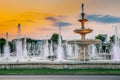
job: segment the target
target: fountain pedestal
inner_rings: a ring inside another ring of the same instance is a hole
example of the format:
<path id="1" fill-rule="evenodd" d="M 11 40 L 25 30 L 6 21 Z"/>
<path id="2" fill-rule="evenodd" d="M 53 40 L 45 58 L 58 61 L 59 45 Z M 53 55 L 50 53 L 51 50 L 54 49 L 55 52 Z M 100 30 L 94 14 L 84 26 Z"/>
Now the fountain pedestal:
<path id="1" fill-rule="evenodd" d="M 84 4 L 82 4 L 82 14 L 81 12 L 82 19 L 81 19 L 77 21 L 81 22 L 81 28 L 79 29 L 74 30 L 74 32 L 80 34 L 81 36 L 81 40 L 68 41 L 68 43 L 73 44 L 77 44 L 78 45 L 80 49 L 80 53 L 78 55 L 78 60 L 83 61 L 88 61 L 90 57 L 90 55 L 88 51 L 88 46 L 91 44 L 98 44 L 102 41 L 98 40 L 89 40 L 84 37 L 87 35 L 87 34 L 92 32 L 93 30 L 89 28 L 85 28 L 85 22 L 89 21 L 86 19 L 85 18 L 84 8 Z"/>

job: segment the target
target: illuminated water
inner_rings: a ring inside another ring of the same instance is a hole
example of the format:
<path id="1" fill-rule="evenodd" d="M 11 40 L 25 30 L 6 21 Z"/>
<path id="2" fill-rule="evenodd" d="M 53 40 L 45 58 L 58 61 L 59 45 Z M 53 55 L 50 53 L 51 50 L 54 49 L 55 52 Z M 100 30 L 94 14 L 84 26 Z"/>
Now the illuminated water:
<path id="1" fill-rule="evenodd" d="M 75 44 L 68 44 L 67 41 L 63 42 L 60 36 L 60 32 L 59 35 L 59 37 L 58 44 L 54 44 L 52 41 L 50 42 L 49 43 L 47 38 L 43 43 L 43 44 L 36 43 L 38 44 L 32 43 L 27 43 L 26 41 L 26 37 L 22 40 L 20 37 L 20 25 L 18 25 L 18 40 L 17 38 L 15 42 L 16 48 L 15 46 L 16 51 L 14 52 L 15 56 L 9 54 L 12 54 L 10 53 L 10 49 L 8 43 L 8 32 L 6 35 L 6 45 L 4 47 L 4 54 L 1 58 L 0 56 L 0 61 L 3 62 L 27 62 L 34 61 L 32 62 L 37 61 L 35 62 L 40 61 L 56 61 L 61 62 L 62 60 L 62 62 L 66 61 L 70 62 L 68 61 L 76 61 L 78 57 L 79 55 L 80 57 L 80 53 L 81 49 Z M 109 61 L 104 58 L 105 57 L 99 56 L 102 54 L 106 54 L 104 55 L 108 54 L 106 49 L 104 53 L 100 48 L 99 52 L 94 44 L 93 44 L 89 46 L 87 51 L 88 51 L 90 58 L 90 60 L 101 61 L 99 60 L 104 61 L 106 61 L 104 60 Z M 112 52 L 112 61 L 120 61 L 120 48 L 117 31 L 114 32 L 116 32 L 115 43 L 114 42 L 112 50 L 108 49 L 111 55 Z M 108 60 L 111 61 L 111 59 Z"/>

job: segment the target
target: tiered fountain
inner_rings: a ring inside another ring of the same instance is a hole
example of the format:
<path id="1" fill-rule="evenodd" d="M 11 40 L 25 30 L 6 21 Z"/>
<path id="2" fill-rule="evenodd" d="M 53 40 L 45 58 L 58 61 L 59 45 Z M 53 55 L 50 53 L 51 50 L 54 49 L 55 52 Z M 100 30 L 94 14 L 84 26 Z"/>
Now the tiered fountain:
<path id="1" fill-rule="evenodd" d="M 79 29 L 74 30 L 74 32 L 80 34 L 81 36 L 81 40 L 68 41 L 68 43 L 73 44 L 77 44 L 80 48 L 81 50 L 79 51 L 81 51 L 78 56 L 78 60 L 83 61 L 87 61 L 91 58 L 90 57 L 88 50 L 88 46 L 92 44 L 100 44 L 100 40 L 89 40 L 84 37 L 87 35 L 87 34 L 92 32 L 93 30 L 89 28 L 85 28 L 85 22 L 89 21 L 86 19 L 85 18 L 84 8 L 84 4 L 82 4 L 82 14 L 81 12 L 82 19 L 78 20 L 81 22 L 81 28 Z"/>
<path id="2" fill-rule="evenodd" d="M 102 42 L 99 40 L 90 40 L 85 37 L 87 34 L 92 32 L 93 30 L 89 28 L 85 28 L 85 22 L 89 21 L 86 19 L 85 18 L 84 8 L 84 4 L 82 4 L 82 14 L 81 12 L 82 19 L 78 20 L 81 22 L 81 28 L 79 29 L 74 30 L 74 32 L 80 34 L 81 36 L 81 40 L 76 40 L 68 41 L 68 44 L 67 41 L 63 43 L 60 35 L 61 33 L 61 27 L 59 27 L 59 39 L 58 44 L 53 44 L 53 42 L 49 43 L 47 39 L 41 44 L 37 43 L 38 44 L 32 43 L 27 43 L 26 40 L 28 38 L 21 38 L 21 28 L 19 23 L 18 26 L 18 38 L 13 41 L 17 42 L 15 44 L 15 51 L 11 52 L 16 54 L 12 55 L 14 54 L 11 54 L 8 42 L 8 33 L 6 33 L 6 44 L 4 47 L 4 55 L 0 57 L 0 69 L 4 69 L 6 68 L 10 69 L 19 68 L 49 68 L 62 69 L 66 68 L 73 69 L 79 69 L 77 68 L 84 69 L 93 69 L 97 68 L 110 69 L 120 69 L 120 45 L 117 34 L 117 29 L 115 30 L 116 34 L 115 40 L 115 44 L 113 44 L 113 48 L 111 52 L 112 52 L 113 56 L 112 55 L 112 60 L 104 60 L 98 56 L 102 54 L 101 53 L 97 51 L 95 44 L 99 44 Z M 92 60 L 95 58 L 96 58 L 96 60 Z M 100 53 L 99 54 L 99 55 L 96 54 Z M 100 59 L 100 60 L 98 59 L 99 57 Z M 94 58 L 91 58 L 92 57 Z"/>

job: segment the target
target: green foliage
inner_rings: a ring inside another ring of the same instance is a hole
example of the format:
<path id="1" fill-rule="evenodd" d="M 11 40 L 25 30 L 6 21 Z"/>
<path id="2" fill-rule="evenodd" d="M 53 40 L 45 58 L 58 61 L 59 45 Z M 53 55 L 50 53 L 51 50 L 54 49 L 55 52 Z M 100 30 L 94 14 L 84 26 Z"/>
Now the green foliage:
<path id="1" fill-rule="evenodd" d="M 14 45 L 12 42 L 9 42 L 9 44 L 11 52 L 13 52 L 15 46 Z"/>
<path id="2" fill-rule="evenodd" d="M 58 43 L 59 35 L 60 34 L 54 33 L 51 38 L 50 41 L 51 39 L 53 43 Z M 61 37 L 62 39 L 62 36 Z"/>
<path id="3" fill-rule="evenodd" d="M 0 38 L 0 48 L 2 53 L 3 53 L 3 49 L 5 44 L 6 44 L 6 40 L 4 38 Z"/>
<path id="4" fill-rule="evenodd" d="M 28 42 L 26 43 L 36 43 L 37 41 L 33 39 L 29 38 L 28 37 L 26 41 Z"/>
<path id="5" fill-rule="evenodd" d="M 0 47 L 1 53 L 3 53 L 4 47 L 5 43 L 6 45 L 6 40 L 4 38 L 0 38 Z M 9 42 L 9 44 L 11 52 L 13 52 L 15 48 L 15 45 L 11 42 Z M 33 39 L 29 38 L 27 38 L 27 42 L 30 43 L 37 43 L 37 41 Z M 24 40 L 24 39 L 23 38 L 23 40 Z"/>
<path id="6" fill-rule="evenodd" d="M 110 42 L 114 43 L 115 41 L 115 35 L 114 35 L 110 37 Z"/>
<path id="7" fill-rule="evenodd" d="M 97 39 L 101 40 L 102 44 L 102 46 L 101 46 L 103 51 L 107 50 L 106 49 L 106 47 L 109 47 L 107 45 L 103 45 L 104 43 L 103 42 L 105 41 L 105 37 L 104 37 L 100 34 L 95 37 L 95 39 Z M 99 49 L 98 44 L 97 46 L 98 51 Z"/>
<path id="8" fill-rule="evenodd" d="M 7 41 L 3 38 L 0 38 L 0 45 L 4 45 L 6 42 Z"/>
<path id="9" fill-rule="evenodd" d="M 102 41 L 103 43 L 105 40 L 105 38 L 100 34 L 96 36 L 95 39 L 98 39 Z"/>

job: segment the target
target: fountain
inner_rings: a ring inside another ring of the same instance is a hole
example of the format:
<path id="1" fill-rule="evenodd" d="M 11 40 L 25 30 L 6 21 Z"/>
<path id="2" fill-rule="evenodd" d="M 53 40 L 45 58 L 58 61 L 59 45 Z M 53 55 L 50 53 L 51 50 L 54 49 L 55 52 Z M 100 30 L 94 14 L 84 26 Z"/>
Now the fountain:
<path id="1" fill-rule="evenodd" d="M 51 40 L 50 49 L 50 57 L 53 62 L 55 56 L 54 54 L 53 47 L 53 42 Z"/>
<path id="2" fill-rule="evenodd" d="M 77 60 L 79 52 L 79 48 L 75 43 L 74 45 L 74 51 L 73 52 L 76 60 Z"/>
<path id="3" fill-rule="evenodd" d="M 8 33 L 6 33 L 6 45 L 4 47 L 4 57 L 5 59 L 9 59 L 10 55 L 10 48 L 8 42 Z"/>
<path id="4" fill-rule="evenodd" d="M 113 61 L 120 61 L 120 44 L 118 36 L 118 32 L 117 34 L 118 30 L 117 32 L 117 27 L 115 27 L 115 41 L 113 45 L 112 51 L 113 55 Z"/>
<path id="5" fill-rule="evenodd" d="M 65 54 L 63 48 L 61 35 L 61 26 L 59 26 L 59 36 L 57 49 L 57 60 L 59 61 L 63 61 L 65 58 Z"/>
<path id="6" fill-rule="evenodd" d="M 45 44 L 43 46 L 44 58 L 48 59 L 49 53 L 49 47 L 48 40 L 45 40 Z"/>
<path id="7" fill-rule="evenodd" d="M 24 37 L 26 38 L 21 38 L 21 28 L 19 23 L 18 26 L 18 39 L 14 41 L 16 41 L 16 52 L 15 50 L 16 56 L 15 56 L 17 60 L 17 61 L 36 60 L 44 60 L 49 61 L 49 60 L 61 62 L 62 60 L 62 62 L 67 61 L 76 61 L 74 60 L 81 61 L 87 61 L 92 60 L 96 58 L 97 61 L 99 57 L 99 54 L 97 53 L 101 53 L 97 51 L 95 44 L 97 44 L 101 43 L 100 40 L 90 40 L 85 38 L 87 37 L 85 37 L 87 34 L 92 32 L 93 30 L 89 28 L 85 28 L 85 22 L 89 21 L 86 19 L 85 18 L 84 8 L 84 4 L 82 4 L 82 14 L 81 12 L 82 19 L 78 20 L 81 22 L 81 26 L 83 26 L 79 29 L 74 30 L 74 32 L 80 34 L 81 36 L 81 40 L 71 40 L 67 42 L 63 42 L 61 38 L 61 26 L 59 26 L 59 37 L 58 44 L 53 44 L 53 42 L 48 42 L 48 39 L 44 40 L 44 42 L 43 44 L 27 43 L 26 40 L 28 38 Z M 8 48 L 9 47 L 8 44 L 8 34 L 6 34 L 6 45 L 4 49 L 5 49 L 4 52 L 4 57 L 8 58 L 10 54 L 10 52 Z M 115 54 L 119 54 L 115 52 L 116 48 L 116 47 L 113 46 L 113 52 L 115 55 L 113 57 L 114 61 L 116 58 Z M 115 51 L 114 49 L 115 47 Z"/>
<path id="8" fill-rule="evenodd" d="M 22 58 L 23 54 L 22 55 L 23 52 L 22 45 L 22 41 L 20 40 L 21 34 L 21 28 L 19 23 L 18 26 L 18 40 L 16 40 L 16 51 L 17 61 L 20 61 L 23 57 Z"/>
<path id="9" fill-rule="evenodd" d="M 90 60 L 95 60 L 93 59 L 98 60 L 98 53 L 99 53 L 95 45 L 96 44 L 92 44 L 88 46 L 88 51 L 90 56 Z"/>
<path id="10" fill-rule="evenodd" d="M 71 44 L 66 44 L 67 51 L 67 55 L 68 57 L 72 57 L 73 55 L 73 48 Z"/>
<path id="11" fill-rule="evenodd" d="M 27 48 L 26 44 L 27 46 L 26 39 L 25 37 L 24 39 L 24 44 L 23 48 L 24 46 L 23 51 L 23 58 L 26 59 L 28 58 L 28 53 Z"/>
<path id="12" fill-rule="evenodd" d="M 120 69 L 120 51 L 120 47 L 117 33 L 117 29 L 115 29 L 116 35 L 115 39 L 115 43 L 113 44 L 112 51 L 110 49 L 106 48 L 105 52 L 103 52 L 101 46 L 99 51 L 99 49 L 97 49 L 96 44 L 100 44 L 102 42 L 99 40 L 90 40 L 85 37 L 87 34 L 92 32 L 93 30 L 89 28 L 85 28 L 85 23 L 89 20 L 85 19 L 84 6 L 84 4 L 82 4 L 82 14 L 81 12 L 82 19 L 78 20 L 81 22 L 81 28 L 79 29 L 75 29 L 74 32 L 79 34 L 81 35 L 81 39 L 79 40 L 74 40 L 62 41 L 61 34 L 61 26 L 59 26 L 59 37 L 58 44 L 54 44 L 51 40 L 51 42 L 47 39 L 49 38 L 44 39 L 42 44 L 33 42 L 31 43 L 27 42 L 27 37 L 21 38 L 21 28 L 19 23 L 18 26 L 18 38 L 13 40 L 15 41 L 15 50 L 11 53 L 15 53 L 14 55 L 10 55 L 12 50 L 10 50 L 8 43 L 8 33 L 6 33 L 6 44 L 4 47 L 4 53 L 3 57 L 0 57 L 0 61 L 1 61 L 0 65 L 0 69 L 3 68 L 43 68 L 49 68 L 62 69 L 66 68 L 73 69 L 79 69 L 77 68 L 86 69 L 90 68 L 92 69 L 96 68 L 113 69 Z M 102 59 L 104 58 L 100 56 L 102 55 L 103 56 L 107 54 L 108 56 L 107 52 L 110 53 L 112 52 L 112 60 Z"/>
<path id="13" fill-rule="evenodd" d="M 85 28 L 85 22 L 89 21 L 86 19 L 85 18 L 84 8 L 84 4 L 82 2 L 82 14 L 81 12 L 82 19 L 78 20 L 81 22 L 81 28 L 79 29 L 74 30 L 74 32 L 80 34 L 81 36 L 81 40 L 69 41 L 67 42 L 71 44 L 76 44 L 80 47 L 81 51 L 80 49 L 81 52 L 79 53 L 78 60 L 83 61 L 88 61 L 90 56 L 88 50 L 88 46 L 92 44 L 100 44 L 100 40 L 89 40 L 84 37 L 87 35 L 87 34 L 92 32 L 93 30 L 89 28 Z"/>

